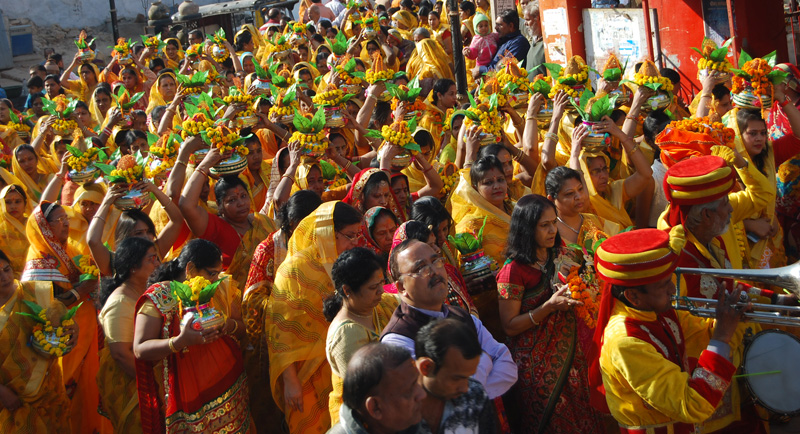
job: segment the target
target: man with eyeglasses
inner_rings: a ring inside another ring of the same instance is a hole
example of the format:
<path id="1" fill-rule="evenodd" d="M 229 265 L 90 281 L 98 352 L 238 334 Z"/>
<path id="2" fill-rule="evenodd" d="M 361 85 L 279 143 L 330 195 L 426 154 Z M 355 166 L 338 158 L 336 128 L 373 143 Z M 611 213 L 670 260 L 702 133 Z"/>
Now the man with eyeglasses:
<path id="1" fill-rule="evenodd" d="M 517 368 L 507 347 L 497 342 L 479 320 L 460 308 L 444 304 L 448 291 L 447 277 L 442 257 L 430 246 L 417 240 L 411 239 L 403 242 L 393 249 L 390 258 L 390 272 L 396 283 L 401 302 L 383 331 L 381 341 L 388 344 L 404 347 L 415 356 L 415 339 L 419 330 L 434 319 L 451 318 L 464 322 L 476 331 L 482 351 L 480 362 L 473 377 L 483 385 L 489 397 L 493 399 L 504 394 L 517 381 Z"/>

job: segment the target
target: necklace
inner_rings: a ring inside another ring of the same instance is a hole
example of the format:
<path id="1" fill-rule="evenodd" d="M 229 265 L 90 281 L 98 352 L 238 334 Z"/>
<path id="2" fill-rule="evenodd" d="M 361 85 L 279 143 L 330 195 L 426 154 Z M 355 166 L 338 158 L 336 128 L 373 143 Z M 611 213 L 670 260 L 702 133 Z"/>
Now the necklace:
<path id="1" fill-rule="evenodd" d="M 356 317 L 364 319 L 370 319 L 372 318 L 372 314 L 362 315 L 358 314 L 353 311 L 348 309 L 347 312 Z"/>
<path id="2" fill-rule="evenodd" d="M 580 215 L 581 222 L 579 228 L 577 229 L 571 226 L 567 223 L 559 216 L 557 216 L 558 221 L 560 222 L 575 233 L 575 234 L 579 234 L 580 232 L 579 230 L 582 225 L 583 221 L 583 217 L 584 216 Z"/>

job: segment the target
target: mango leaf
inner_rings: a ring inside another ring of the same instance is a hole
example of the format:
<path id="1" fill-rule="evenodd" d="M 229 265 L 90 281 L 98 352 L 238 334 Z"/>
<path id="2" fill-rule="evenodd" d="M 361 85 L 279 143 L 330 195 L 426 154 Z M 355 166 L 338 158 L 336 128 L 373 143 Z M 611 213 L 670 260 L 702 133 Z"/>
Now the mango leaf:
<path id="1" fill-rule="evenodd" d="M 36 315 L 38 315 L 44 308 L 35 303 L 26 300 L 22 300 L 25 305 Z"/>
<path id="2" fill-rule="evenodd" d="M 15 312 L 16 314 L 32 319 L 37 322 L 41 324 L 46 324 L 46 321 L 41 319 L 41 318 L 36 315 L 33 315 L 29 313 L 25 312 Z"/>
<path id="3" fill-rule="evenodd" d="M 92 274 L 86 273 L 79 275 L 79 283 L 82 283 L 91 280 L 96 280 L 99 278 L 98 277 Z"/>
<path id="4" fill-rule="evenodd" d="M 43 104 L 43 109 L 51 115 L 57 116 L 56 107 L 56 103 L 51 100 L 47 98 L 42 98 L 41 100 Z"/>
<path id="5" fill-rule="evenodd" d="M 703 51 L 696 47 L 691 47 L 691 49 L 695 51 L 701 55 L 702 57 L 703 55 Z"/>
<path id="6" fill-rule="evenodd" d="M 752 79 L 751 75 L 745 71 L 741 69 L 731 68 L 730 71 L 736 75 L 743 78 L 748 81 Z"/>
<path id="7" fill-rule="evenodd" d="M 716 62 L 720 62 L 724 60 L 727 56 L 729 51 L 728 47 L 721 47 L 714 50 L 709 57 L 714 61 Z"/>
<path id="8" fill-rule="evenodd" d="M 744 67 L 744 66 L 748 61 L 752 60 L 752 57 L 747 53 L 743 50 L 741 50 L 741 53 L 739 57 L 739 65 L 738 65 L 740 69 Z"/>
<path id="9" fill-rule="evenodd" d="M 539 93 L 547 97 L 552 89 L 551 85 L 542 79 L 538 79 L 533 83 L 532 87 L 531 87 L 534 93 Z"/>
<path id="10" fill-rule="evenodd" d="M 267 73 L 254 58 L 250 59 L 254 66 L 254 70 L 258 78 L 265 80 L 269 78 Z"/>
<path id="11" fill-rule="evenodd" d="M 247 136 L 241 137 L 241 136 L 230 144 L 234 148 L 235 148 L 241 145 L 247 140 L 253 136 L 253 134 L 248 134 Z"/>
<path id="12" fill-rule="evenodd" d="M 416 130 L 417 126 L 417 119 L 418 118 L 414 117 L 408 122 L 408 127 L 407 125 L 408 130 L 412 132 L 412 133 Z"/>
<path id="13" fill-rule="evenodd" d="M 68 118 L 72 113 L 77 106 L 77 105 L 79 101 L 76 99 L 69 102 L 66 107 L 61 114 L 62 119 L 63 118 Z"/>
<path id="14" fill-rule="evenodd" d="M 613 110 L 613 106 L 609 106 L 609 99 L 607 95 L 605 95 L 599 99 L 591 106 L 590 113 L 590 121 L 598 121 L 608 114 Z"/>
<path id="15" fill-rule="evenodd" d="M 113 170 L 115 170 L 115 167 L 111 165 L 102 163 L 96 163 L 93 165 L 106 175 L 110 175 Z"/>
<path id="16" fill-rule="evenodd" d="M 409 142 L 401 146 L 403 148 L 408 150 L 417 152 L 421 152 L 421 147 L 417 144 L 413 142 Z"/>
<path id="17" fill-rule="evenodd" d="M 765 56 L 763 56 L 763 60 L 764 60 L 768 63 L 771 68 L 774 68 L 776 64 L 776 58 L 777 54 L 775 50 Z"/>
<path id="18" fill-rule="evenodd" d="M 310 123 L 312 131 L 316 133 L 320 132 L 324 128 L 326 120 L 324 108 L 319 107 L 313 117 Z"/>
<path id="19" fill-rule="evenodd" d="M 68 310 L 65 315 L 61 318 L 62 322 L 68 320 L 72 319 L 79 309 L 83 303 L 84 302 L 82 302 Z"/>
<path id="20" fill-rule="evenodd" d="M 178 281 L 172 281 L 170 284 L 170 288 L 174 296 L 178 298 L 183 302 L 191 302 L 191 288 L 190 286 Z"/>
<path id="21" fill-rule="evenodd" d="M 602 75 L 604 80 L 609 81 L 618 81 L 621 79 L 622 75 L 622 70 L 619 68 L 609 68 L 604 71 Z"/>
<path id="22" fill-rule="evenodd" d="M 19 117 L 17 116 L 13 110 L 9 110 L 9 115 L 13 123 L 20 123 Z"/>
<path id="23" fill-rule="evenodd" d="M 307 119 L 306 117 L 301 115 L 297 108 L 294 108 L 294 112 L 293 125 L 296 129 L 304 133 L 308 133 L 311 129 L 311 120 Z"/>
<path id="24" fill-rule="evenodd" d="M 83 152 L 78 149 L 70 145 L 66 145 L 66 149 L 70 154 L 74 156 L 79 157 L 83 155 Z"/>
<path id="25" fill-rule="evenodd" d="M 454 118 L 457 115 L 463 115 L 469 119 L 473 122 L 477 124 L 480 123 L 480 117 L 476 114 L 471 111 L 467 110 L 456 110 L 453 114 Z"/>
<path id="26" fill-rule="evenodd" d="M 318 162 L 320 166 L 322 173 L 323 178 L 327 180 L 331 180 L 335 178 L 336 174 L 336 170 L 333 165 L 332 165 L 323 159 Z"/>
<path id="27" fill-rule="evenodd" d="M 781 83 L 788 77 L 788 73 L 784 71 L 780 70 L 774 70 L 767 74 L 766 76 L 770 82 L 774 85 Z"/>
<path id="28" fill-rule="evenodd" d="M 382 134 L 379 130 L 369 129 L 365 135 L 365 137 L 369 138 L 373 138 L 382 139 Z"/>
<path id="29" fill-rule="evenodd" d="M 489 101 L 490 109 L 493 110 L 497 109 L 498 101 L 498 96 L 495 92 L 495 94 L 493 94 L 489 97 Z"/>
<path id="30" fill-rule="evenodd" d="M 206 286 L 200 291 L 199 296 L 199 301 L 198 299 L 199 304 L 206 304 L 211 300 L 217 289 L 217 287 L 229 276 L 224 276 L 224 277 L 211 284 Z"/>
<path id="31" fill-rule="evenodd" d="M 645 83 L 644 86 L 653 90 L 654 91 L 658 91 L 661 86 L 662 88 L 663 84 L 664 83 Z"/>
<path id="32" fill-rule="evenodd" d="M 468 92 L 467 95 L 470 102 L 471 107 L 475 108 L 476 106 L 477 108 L 477 104 L 471 92 Z"/>
<path id="33" fill-rule="evenodd" d="M 549 71 L 551 76 L 555 78 L 559 76 L 560 73 L 563 68 L 560 64 L 552 63 L 548 63 L 546 62 L 542 64 Z"/>

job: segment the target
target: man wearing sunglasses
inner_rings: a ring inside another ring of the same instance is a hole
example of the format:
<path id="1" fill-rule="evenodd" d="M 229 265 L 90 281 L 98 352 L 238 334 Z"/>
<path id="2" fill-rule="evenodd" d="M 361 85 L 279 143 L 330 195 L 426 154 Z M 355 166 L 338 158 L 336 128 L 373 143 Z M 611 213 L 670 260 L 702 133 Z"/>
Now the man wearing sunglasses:
<path id="1" fill-rule="evenodd" d="M 442 257 L 428 245 L 417 240 L 411 239 L 403 242 L 393 249 L 390 259 L 390 273 L 396 282 L 401 301 L 392 318 L 382 332 L 381 342 L 404 347 L 415 356 L 415 339 L 419 330 L 434 319 L 451 318 L 465 322 L 476 332 L 483 352 L 476 372 L 473 377 L 483 385 L 490 399 L 501 396 L 517 381 L 517 368 L 507 347 L 496 341 L 479 320 L 460 308 L 444 304 L 448 291 L 447 277 Z"/>

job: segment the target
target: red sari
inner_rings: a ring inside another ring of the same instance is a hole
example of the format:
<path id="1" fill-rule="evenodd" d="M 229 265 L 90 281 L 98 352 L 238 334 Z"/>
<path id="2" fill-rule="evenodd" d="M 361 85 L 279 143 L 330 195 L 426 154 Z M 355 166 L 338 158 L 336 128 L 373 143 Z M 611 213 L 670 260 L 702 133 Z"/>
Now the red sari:
<path id="1" fill-rule="evenodd" d="M 364 214 L 367 210 L 364 203 L 364 190 L 367 183 L 370 178 L 375 175 L 381 176 L 382 173 L 389 180 L 389 176 L 379 169 L 373 168 L 363 170 L 356 174 L 346 196 L 342 201 L 352 206 Z M 390 194 L 389 203 L 384 207 L 389 209 L 397 218 L 400 223 L 407 221 L 406 212 L 401 208 L 397 199 L 391 189 L 391 183 L 387 181 L 390 187 L 389 196 Z"/>
<path id="2" fill-rule="evenodd" d="M 163 383 L 160 388 L 154 373 L 158 363 L 136 359 L 137 382 L 143 432 L 155 434 L 169 433 L 214 432 L 245 433 L 256 430 L 250 420 L 247 377 L 244 373 L 241 350 L 236 342 L 227 335 L 212 342 L 188 348 L 185 352 L 174 353 L 163 359 L 159 368 L 163 370 Z M 172 295 L 169 282 L 162 282 L 151 286 L 137 302 L 137 313 L 148 300 L 153 303 L 162 316 L 163 325 L 160 338 L 165 339 L 177 336 L 180 332 L 181 313 L 178 302 Z M 166 395 L 166 403 L 161 399 Z"/>
<path id="3" fill-rule="evenodd" d="M 577 320 L 574 310 L 554 312 L 542 320 L 540 324 L 516 336 L 508 337 L 507 344 L 519 369 L 518 381 L 512 390 L 520 404 L 522 423 L 527 432 L 550 433 L 595 433 L 602 434 L 604 430 L 602 420 L 589 404 L 588 365 L 584 351 L 578 343 L 577 332 Z M 553 262 L 548 262 L 546 275 L 536 268 L 513 261 L 507 261 L 497 276 L 499 299 L 521 301 L 521 314 L 543 305 L 554 293 L 549 279 L 555 273 Z"/>

